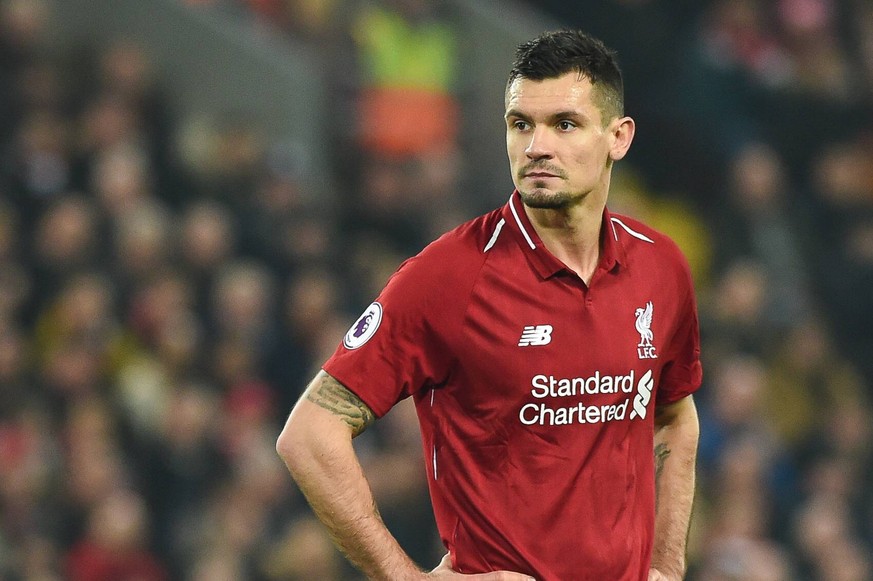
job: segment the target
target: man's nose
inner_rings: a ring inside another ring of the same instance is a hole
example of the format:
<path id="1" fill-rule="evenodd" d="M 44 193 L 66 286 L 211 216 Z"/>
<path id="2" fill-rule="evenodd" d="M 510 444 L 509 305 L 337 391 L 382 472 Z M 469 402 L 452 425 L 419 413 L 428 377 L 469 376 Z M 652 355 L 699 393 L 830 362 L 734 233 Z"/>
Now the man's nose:
<path id="1" fill-rule="evenodd" d="M 540 126 L 535 128 L 530 135 L 530 140 L 525 152 L 526 156 L 530 159 L 534 160 L 539 159 L 548 159 L 553 157 L 554 153 L 548 128 Z"/>

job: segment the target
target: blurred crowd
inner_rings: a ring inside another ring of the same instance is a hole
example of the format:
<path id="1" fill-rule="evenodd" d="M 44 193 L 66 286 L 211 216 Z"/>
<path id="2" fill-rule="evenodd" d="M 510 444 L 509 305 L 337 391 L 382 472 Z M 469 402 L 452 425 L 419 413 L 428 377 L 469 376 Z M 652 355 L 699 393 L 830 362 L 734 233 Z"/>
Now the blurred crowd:
<path id="1" fill-rule="evenodd" d="M 14 581 L 245 581 L 358 579 L 315 521 L 274 451 L 275 437 L 302 388 L 399 263 L 443 231 L 508 196 L 509 191 L 470 191 L 477 155 L 469 147 L 474 115 L 464 98 L 464 51 L 470 48 L 450 2 L 419 0 L 188 0 L 191 10 L 213 10 L 254 21 L 320 49 L 330 90 L 333 192 L 247 118 L 182 119 L 150 54 L 125 40 L 64 47 L 53 41 L 51 0 L 1 0 L 0 5 L 0 579 Z M 691 581 L 868 581 L 873 579 L 873 169 L 873 4 L 863 0 L 603 0 L 593 14 L 579 14 L 566 2 L 530 2 L 565 24 L 585 27 L 618 49 L 627 76 L 628 110 L 642 128 L 631 155 L 616 168 L 611 209 L 638 217 L 673 236 L 689 257 L 700 297 L 705 382 L 697 397 L 702 422 L 698 495 L 690 542 Z M 414 410 L 405 401 L 356 441 L 386 522 L 415 560 L 433 567 L 442 555 L 429 507 Z"/>

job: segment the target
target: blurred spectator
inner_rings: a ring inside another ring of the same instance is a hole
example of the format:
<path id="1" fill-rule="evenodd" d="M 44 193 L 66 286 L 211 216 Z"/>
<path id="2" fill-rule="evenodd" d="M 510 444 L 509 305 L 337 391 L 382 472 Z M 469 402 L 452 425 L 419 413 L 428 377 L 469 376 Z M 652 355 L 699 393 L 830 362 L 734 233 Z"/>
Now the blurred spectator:
<path id="1" fill-rule="evenodd" d="M 67 556 L 66 575 L 71 581 L 161 581 L 168 579 L 168 575 L 156 557 L 143 548 L 147 538 L 148 514 L 142 499 L 132 492 L 119 490 L 100 500 L 89 516 L 86 537 L 74 546 Z"/>
<path id="2" fill-rule="evenodd" d="M 43 55 L 48 43 L 47 31 L 52 15 L 49 0 L 7 0 L 0 5 L 0 98 L 0 134 L 5 144 L 17 125 L 17 120 L 31 106 L 23 92 L 27 83 L 23 82 L 24 71 L 38 62 Z"/>
<path id="3" fill-rule="evenodd" d="M 830 432 L 833 428 L 829 424 L 830 415 L 840 410 L 855 408 L 863 409 L 870 401 L 862 379 L 855 368 L 839 353 L 822 321 L 809 316 L 789 330 L 775 352 L 771 374 L 765 395 L 765 408 L 771 420 L 771 424 L 785 443 L 802 459 L 806 448 L 821 440 L 822 435 Z"/>
<path id="4" fill-rule="evenodd" d="M 682 79 L 683 89 L 679 93 L 683 105 L 694 119 L 714 124 L 707 133 L 711 146 L 723 155 L 730 155 L 747 141 L 760 138 L 761 129 L 756 124 L 755 98 L 764 90 L 780 89 L 790 82 L 792 72 L 790 58 L 768 17 L 765 3 L 758 0 L 717 0 L 710 3 L 694 37 L 692 49 L 688 54 Z"/>
<path id="5" fill-rule="evenodd" d="M 56 196 L 61 194 L 74 185 L 75 176 L 74 155 L 71 139 L 72 129 L 70 122 L 57 111 L 49 109 L 36 109 L 22 116 L 11 150 L 4 152 L 3 161 L 6 185 L 20 198 L 20 204 L 28 221 L 34 219 L 36 214 Z"/>
<path id="6" fill-rule="evenodd" d="M 299 396 L 305 384 L 313 373 L 313 362 L 318 361 L 321 356 L 332 351 L 350 323 L 349 318 L 342 312 L 343 298 L 340 294 L 339 278 L 330 271 L 322 267 L 304 270 L 288 282 L 284 291 L 284 300 L 281 311 L 283 324 L 266 365 L 268 376 L 280 395 L 277 402 L 278 414 L 277 421 L 286 415 Z"/>
<path id="7" fill-rule="evenodd" d="M 860 86 L 845 52 L 839 28 L 840 5 L 833 0 L 779 0 L 775 9 L 782 40 L 793 63 L 790 89 L 831 101 L 849 103 L 859 94 Z"/>
<path id="8" fill-rule="evenodd" d="M 783 549 L 771 542 L 757 542 L 739 538 L 737 539 L 726 539 L 713 545 L 707 552 L 701 566 L 693 577 L 699 581 L 793 581 L 798 579 L 793 571 L 790 560 Z"/>
<path id="9" fill-rule="evenodd" d="M 237 254 L 239 247 L 238 223 L 225 205 L 212 200 L 196 200 L 183 207 L 178 226 L 179 266 L 185 270 L 195 289 L 195 299 L 197 304 L 202 305 L 208 304 L 210 290 L 222 266 Z"/>
<path id="10" fill-rule="evenodd" d="M 266 168 L 266 146 L 263 136 L 257 127 L 242 116 L 228 116 L 217 127 L 210 166 L 206 168 L 207 172 L 201 175 L 203 191 L 210 197 L 214 197 L 228 204 L 236 211 L 243 212 L 260 183 Z"/>
<path id="11" fill-rule="evenodd" d="M 768 280 L 764 268 L 756 261 L 740 259 L 730 264 L 714 283 L 712 293 L 703 297 L 702 302 L 707 303 L 701 316 L 701 333 L 717 361 L 734 351 L 762 354 L 767 353 L 775 334 L 771 325 L 767 325 L 765 310 L 769 293 Z"/>
<path id="12" fill-rule="evenodd" d="M 873 323 L 873 306 L 866 298 L 868 289 L 873 288 L 873 171 L 869 162 L 873 149 L 867 139 L 859 137 L 852 140 L 838 142 L 823 148 L 816 160 L 812 174 L 820 249 L 816 257 L 818 288 L 835 329 L 840 346 L 863 368 L 868 382 L 873 381 L 873 364 L 869 355 L 873 347 L 867 330 Z"/>
<path id="13" fill-rule="evenodd" d="M 851 13 L 849 19 L 857 41 L 858 55 L 861 65 L 866 92 L 866 100 L 868 104 L 873 100 L 873 7 L 861 2 L 854 2 L 854 9 Z"/>
<path id="14" fill-rule="evenodd" d="M 216 279 L 211 298 L 211 333 L 220 338 L 235 339 L 255 348 L 252 352 L 259 353 L 265 344 L 274 339 L 275 331 L 274 322 L 276 286 L 273 274 L 259 263 L 246 261 L 229 262 L 223 266 Z"/>
<path id="15" fill-rule="evenodd" d="M 163 407 L 164 412 L 155 431 L 147 435 L 138 447 L 138 464 L 143 473 L 152 475 L 144 484 L 146 497 L 153 509 L 153 523 L 156 538 L 162 554 L 172 557 L 169 563 L 176 577 L 191 556 L 185 551 L 190 548 L 187 539 L 191 528 L 196 521 L 198 506 L 218 488 L 222 478 L 227 474 L 227 463 L 220 449 L 218 422 L 223 418 L 217 394 L 207 386 L 186 382 L 169 396 Z"/>
<path id="16" fill-rule="evenodd" d="M 379 232 L 405 256 L 415 253 L 431 240 L 433 217 L 461 205 L 457 195 L 463 157 L 460 153 L 461 104 L 459 99 L 462 89 L 459 62 L 463 45 L 446 3 L 417 0 L 362 0 L 352 5 L 347 30 L 349 48 L 338 58 L 353 64 L 353 68 L 337 68 L 330 86 L 349 101 L 338 99 L 337 108 L 349 111 L 354 123 L 336 136 L 339 146 L 338 172 L 349 193 L 343 217 L 344 227 L 354 233 L 370 230 Z"/>
<path id="17" fill-rule="evenodd" d="M 314 43 L 325 44 L 331 34 L 334 30 L 335 20 L 339 13 L 338 0 L 237 0 L 248 8 L 258 17 L 287 33 Z"/>
<path id="18" fill-rule="evenodd" d="M 356 100 L 357 110 L 357 140 L 365 150 L 381 157 L 426 155 L 430 152 L 443 152 L 454 148 L 459 115 L 458 104 L 453 94 L 458 80 L 457 59 L 457 39 L 451 25 L 441 11 L 441 3 L 418 0 L 386 0 L 382 2 L 361 2 L 350 31 L 355 44 L 359 68 L 359 83 Z"/>
<path id="19" fill-rule="evenodd" d="M 731 161 L 725 204 L 713 218 L 719 232 L 719 252 L 722 256 L 721 267 L 738 258 L 750 259 L 760 264 L 766 273 L 768 292 L 761 313 L 774 328 L 784 328 L 799 320 L 813 306 L 810 282 L 812 270 L 803 255 L 815 245 L 808 233 L 807 217 L 790 201 L 798 197 L 789 183 L 787 169 L 777 152 L 763 144 L 749 143 L 743 147 Z"/>
<path id="20" fill-rule="evenodd" d="M 331 540 L 321 523 L 311 515 L 288 524 L 287 530 L 267 551 L 261 561 L 261 568 L 267 580 L 306 581 L 312 579 L 327 581 L 338 581 L 344 578 L 341 574 L 346 566 L 334 548 Z"/>
<path id="21" fill-rule="evenodd" d="M 699 460 L 702 471 L 714 470 L 725 455 L 724 449 L 739 442 L 749 440 L 757 442 L 759 452 L 766 449 L 772 450 L 776 442 L 760 401 L 765 393 L 768 370 L 763 361 L 754 355 L 723 355 L 710 373 L 711 379 L 707 382 L 708 393 L 703 396 L 705 405 L 701 421 L 702 427 Z M 772 463 L 768 461 L 767 466 L 773 467 Z"/>
<path id="22" fill-rule="evenodd" d="M 98 395 L 105 389 L 111 355 L 121 337 L 121 330 L 114 316 L 112 305 L 114 290 L 111 279 L 100 273 L 82 273 L 73 276 L 64 282 L 57 296 L 41 314 L 36 323 L 33 336 L 36 360 L 40 366 L 40 378 L 57 408 L 54 412 L 63 412 L 67 405 Z"/>
<path id="23" fill-rule="evenodd" d="M 806 570 L 813 579 L 854 579 L 865 580 L 871 578 L 870 552 L 862 549 L 853 529 L 851 512 L 847 503 L 843 500 L 827 494 L 822 494 L 811 498 L 800 507 L 792 529 Z"/>
<path id="24" fill-rule="evenodd" d="M 61 284 L 70 276 L 80 271 L 96 267 L 100 260 L 99 247 L 100 224 L 98 211 L 90 199 L 77 195 L 65 195 L 47 206 L 36 222 L 33 232 L 33 239 L 28 246 L 32 266 L 34 270 L 37 296 L 37 300 L 44 301 L 51 300 Z"/>
<path id="25" fill-rule="evenodd" d="M 152 201 L 151 168 L 143 150 L 135 146 L 124 145 L 117 147 L 108 147 L 95 153 L 90 165 L 91 175 L 90 189 L 95 193 L 103 211 L 114 221 L 125 214 L 133 212 L 144 203 Z"/>

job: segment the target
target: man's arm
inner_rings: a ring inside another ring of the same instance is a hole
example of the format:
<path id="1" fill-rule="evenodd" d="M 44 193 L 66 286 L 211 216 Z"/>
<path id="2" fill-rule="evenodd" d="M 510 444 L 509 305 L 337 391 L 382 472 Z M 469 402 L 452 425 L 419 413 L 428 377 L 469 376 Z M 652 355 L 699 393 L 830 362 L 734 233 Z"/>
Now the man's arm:
<path id="1" fill-rule="evenodd" d="M 325 524 L 339 549 L 371 579 L 424 579 L 425 575 L 404 552 L 385 526 L 378 512 L 373 496 L 351 441 L 375 421 L 375 415 L 358 397 L 322 370 L 312 381 L 292 411 L 277 442 L 277 450 L 317 516 Z"/>
<path id="2" fill-rule="evenodd" d="M 403 550 L 384 524 L 378 512 L 373 496 L 351 441 L 375 421 L 375 414 L 358 397 L 323 370 L 312 381 L 292 411 L 277 441 L 277 450 L 317 516 L 328 529 L 336 545 L 370 579 L 397 581 L 414 581 L 432 578 L 449 579 L 476 579 L 482 581 L 518 581 L 531 580 L 529 576 L 506 572 L 475 575 L 461 575 L 451 570 L 451 561 L 448 557 L 429 574 L 419 568 Z"/>
<path id="3" fill-rule="evenodd" d="M 695 486 L 695 468 L 699 429 L 696 408 L 691 395 L 676 402 L 656 409 L 654 446 L 656 479 L 656 513 L 654 546 L 649 581 L 678 581 L 684 578 L 686 567 L 686 547 Z"/>

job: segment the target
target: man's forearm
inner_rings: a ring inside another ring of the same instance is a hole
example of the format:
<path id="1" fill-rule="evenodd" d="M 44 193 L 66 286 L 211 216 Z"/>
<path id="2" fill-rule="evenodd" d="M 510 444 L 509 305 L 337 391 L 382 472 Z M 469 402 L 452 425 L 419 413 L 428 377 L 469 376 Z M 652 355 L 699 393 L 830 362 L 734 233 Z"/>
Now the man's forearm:
<path id="1" fill-rule="evenodd" d="M 690 396 L 661 410 L 656 418 L 655 448 L 656 490 L 656 507 L 655 540 L 651 567 L 672 579 L 683 579 L 686 568 L 686 547 L 695 487 L 695 468 L 699 429 L 696 410 Z"/>
<path id="2" fill-rule="evenodd" d="M 277 449 L 316 515 L 325 525 L 340 550 L 371 579 L 421 579 L 425 575 L 406 554 L 385 526 L 377 510 L 373 496 L 351 442 L 352 436 L 373 418 L 362 418 L 347 399 L 348 393 L 330 377 L 319 375 L 294 409 L 277 443 Z"/>

